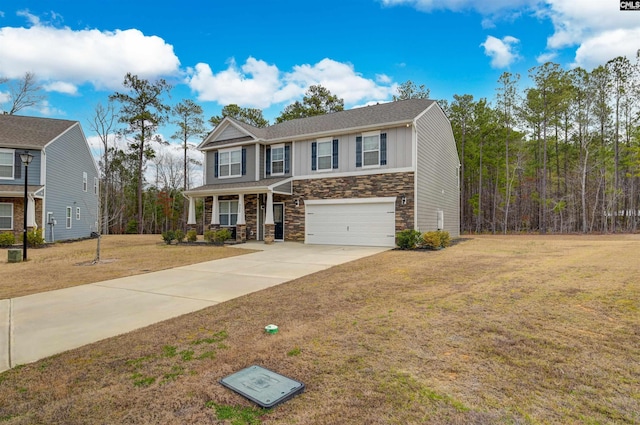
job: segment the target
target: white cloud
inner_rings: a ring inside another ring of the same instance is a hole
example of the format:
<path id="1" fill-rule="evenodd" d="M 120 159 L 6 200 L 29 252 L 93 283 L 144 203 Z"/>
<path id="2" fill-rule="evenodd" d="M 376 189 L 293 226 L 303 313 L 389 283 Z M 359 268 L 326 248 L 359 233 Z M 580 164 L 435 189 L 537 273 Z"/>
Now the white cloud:
<path id="1" fill-rule="evenodd" d="M 553 61 L 557 56 L 557 52 L 548 52 L 546 53 L 540 54 L 536 59 L 538 63 L 543 64 L 547 62 Z"/>
<path id="2" fill-rule="evenodd" d="M 77 95 L 78 89 L 76 85 L 70 83 L 59 81 L 46 84 L 43 86 L 44 90 L 51 92 L 56 92 L 73 95 Z"/>
<path id="3" fill-rule="evenodd" d="M 0 92 L 0 105 L 1 105 L 5 102 L 9 101 L 10 97 L 10 94 L 7 92 Z"/>
<path id="4" fill-rule="evenodd" d="M 157 36 L 147 36 L 135 29 L 108 31 L 93 30 L 89 29 L 76 31 L 69 28 L 56 28 L 39 24 L 38 18 L 24 11 L 23 13 L 35 25 L 29 28 L 4 27 L 0 29 L 0 74 L 10 78 L 19 78 L 26 72 L 35 72 L 40 80 L 54 84 L 67 83 L 66 90 L 72 85 L 90 83 L 99 88 L 120 88 L 125 74 L 130 72 L 144 78 L 154 78 L 178 73 L 179 61 L 173 51 L 173 47 Z"/>
<path id="5" fill-rule="evenodd" d="M 309 64 L 297 65 L 289 72 L 282 72 L 274 65 L 268 64 L 264 61 L 249 57 L 244 65 L 239 67 L 233 59 L 227 69 L 214 74 L 208 64 L 200 63 L 192 70 L 187 81 L 189 85 L 198 95 L 200 101 L 214 101 L 224 105 L 233 103 L 246 107 L 267 108 L 274 104 L 289 102 L 302 96 L 309 86 L 319 84 L 327 88 L 334 94 L 344 99 L 347 105 L 379 98 L 383 99 L 388 98 L 396 86 L 388 84 L 392 81 L 386 76 L 376 76 L 378 82 L 365 78 L 355 71 L 353 65 L 339 62 L 326 58 L 313 65 Z"/>
<path id="6" fill-rule="evenodd" d="M 407 5 L 426 12 L 437 10 L 463 11 L 472 10 L 485 15 L 498 14 L 505 12 L 514 13 L 518 14 L 540 2 L 540 0 L 493 0 L 489 1 L 475 0 L 381 0 L 382 4 L 386 6 Z"/>
<path id="7" fill-rule="evenodd" d="M 480 44 L 485 48 L 485 54 L 491 58 L 491 66 L 494 68 L 504 68 L 510 66 L 513 62 L 519 58 L 516 48 L 519 43 L 518 39 L 511 36 L 507 36 L 501 39 L 492 36 L 488 36 L 484 43 Z"/>
<path id="8" fill-rule="evenodd" d="M 554 26 L 554 33 L 547 39 L 547 46 L 550 51 L 577 46 L 575 58 L 573 66 L 580 66 L 589 69 L 603 64 L 617 56 L 635 57 L 636 52 L 640 47 L 640 21 L 636 13 L 619 11 L 619 3 L 610 1 L 588 1 L 577 4 L 572 0 L 547 0 L 548 7 L 542 14 L 550 19 Z"/>

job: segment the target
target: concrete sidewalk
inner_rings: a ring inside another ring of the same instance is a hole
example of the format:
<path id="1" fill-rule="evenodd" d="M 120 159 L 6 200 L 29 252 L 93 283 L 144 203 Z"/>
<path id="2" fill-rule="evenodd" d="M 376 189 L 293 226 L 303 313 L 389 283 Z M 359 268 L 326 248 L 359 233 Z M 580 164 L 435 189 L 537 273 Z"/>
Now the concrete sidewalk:
<path id="1" fill-rule="evenodd" d="M 388 248 L 309 245 L 290 242 L 272 244 L 248 243 L 236 247 L 261 250 L 254 253 L 156 272 L 106 281 L 0 301 L 0 372 L 21 364 L 29 363 L 52 355 L 214 305 L 242 295 L 257 291 L 347 262 L 385 251 Z"/>

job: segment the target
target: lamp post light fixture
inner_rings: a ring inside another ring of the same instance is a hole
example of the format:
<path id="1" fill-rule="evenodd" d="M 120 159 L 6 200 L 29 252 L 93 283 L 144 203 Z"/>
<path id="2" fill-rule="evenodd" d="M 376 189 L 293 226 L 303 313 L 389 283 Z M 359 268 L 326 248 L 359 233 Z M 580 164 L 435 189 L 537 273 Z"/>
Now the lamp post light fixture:
<path id="1" fill-rule="evenodd" d="M 27 261 L 27 220 L 28 198 L 28 167 L 34 156 L 28 151 L 26 151 L 22 153 L 21 152 L 20 157 L 22 162 L 25 166 L 24 181 L 24 199 L 23 210 L 24 214 L 23 229 L 23 261 Z"/>

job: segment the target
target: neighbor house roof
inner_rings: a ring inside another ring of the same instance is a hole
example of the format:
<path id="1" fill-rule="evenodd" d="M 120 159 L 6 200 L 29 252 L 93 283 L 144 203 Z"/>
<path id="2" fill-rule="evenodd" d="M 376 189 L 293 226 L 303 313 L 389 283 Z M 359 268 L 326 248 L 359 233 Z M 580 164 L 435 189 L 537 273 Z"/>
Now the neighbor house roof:
<path id="1" fill-rule="evenodd" d="M 41 149 L 58 136 L 66 131 L 77 123 L 77 121 L 10 115 L 3 115 L 0 115 L 0 147 L 35 149 Z"/>
<path id="2" fill-rule="evenodd" d="M 360 130 L 377 126 L 410 122 L 436 101 L 426 99 L 409 99 L 407 100 L 384 103 L 316 116 L 291 120 L 263 128 L 257 128 L 229 117 L 225 118 L 262 141 L 275 141 L 328 134 L 358 129 Z M 226 139 L 203 144 L 201 147 L 208 147 L 227 143 Z"/>

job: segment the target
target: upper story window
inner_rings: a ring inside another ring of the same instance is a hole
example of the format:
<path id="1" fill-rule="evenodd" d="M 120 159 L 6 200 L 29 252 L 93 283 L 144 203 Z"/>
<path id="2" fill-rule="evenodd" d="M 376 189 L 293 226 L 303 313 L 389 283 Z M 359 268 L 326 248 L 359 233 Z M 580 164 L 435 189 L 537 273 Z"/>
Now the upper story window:
<path id="1" fill-rule="evenodd" d="M 0 203 L 0 230 L 13 230 L 13 203 Z"/>
<path id="2" fill-rule="evenodd" d="M 219 152 L 218 169 L 218 175 L 220 178 L 231 177 L 236 177 L 241 176 L 242 170 L 242 149 L 238 148 L 239 149 L 222 151 Z"/>
<path id="3" fill-rule="evenodd" d="M 99 182 L 97 177 L 94 177 L 94 194 L 98 195 L 98 189 L 99 185 L 98 184 Z"/>
<path id="4" fill-rule="evenodd" d="M 14 159 L 15 155 L 14 150 L 10 149 L 0 149 L 0 179 L 14 179 Z"/>
<path id="5" fill-rule="evenodd" d="M 86 172 L 83 172 L 83 191 L 86 192 L 87 192 L 88 186 L 88 177 Z"/>
<path id="6" fill-rule="evenodd" d="M 291 148 L 290 144 L 277 144 L 279 145 L 267 146 L 265 151 L 266 159 L 265 176 L 275 175 L 284 175 L 290 173 L 290 154 Z"/>
<path id="7" fill-rule="evenodd" d="M 329 170 L 338 168 L 338 139 L 322 139 L 312 143 L 312 170 L 317 171 Z"/>
<path id="8" fill-rule="evenodd" d="M 361 136 L 356 137 L 356 167 L 374 167 L 387 164 L 386 156 L 387 146 L 386 142 L 387 140 L 386 133 L 376 133 L 365 133 Z"/>
<path id="9" fill-rule="evenodd" d="M 285 167 L 284 168 L 285 156 L 285 149 L 284 145 L 276 145 L 271 147 L 271 175 L 283 175 Z"/>

